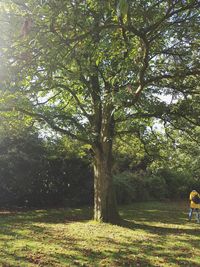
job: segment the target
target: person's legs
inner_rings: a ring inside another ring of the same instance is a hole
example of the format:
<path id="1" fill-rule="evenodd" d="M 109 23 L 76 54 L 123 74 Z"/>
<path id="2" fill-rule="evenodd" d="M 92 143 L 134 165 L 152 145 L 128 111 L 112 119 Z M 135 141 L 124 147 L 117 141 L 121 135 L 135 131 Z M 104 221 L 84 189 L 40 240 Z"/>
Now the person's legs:
<path id="1" fill-rule="evenodd" d="M 190 208 L 189 211 L 189 222 L 192 218 L 193 210 L 193 208 Z"/>
<path id="2" fill-rule="evenodd" d="M 200 212 L 198 208 L 196 210 L 196 218 L 198 223 L 200 223 Z"/>

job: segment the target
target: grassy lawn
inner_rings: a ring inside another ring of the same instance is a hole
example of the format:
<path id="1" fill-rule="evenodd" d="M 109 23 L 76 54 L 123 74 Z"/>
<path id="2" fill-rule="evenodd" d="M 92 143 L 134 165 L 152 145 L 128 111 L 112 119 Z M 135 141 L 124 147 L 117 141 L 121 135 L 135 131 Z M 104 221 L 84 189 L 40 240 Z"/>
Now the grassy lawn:
<path id="1" fill-rule="evenodd" d="M 187 204 L 181 203 L 166 203 L 150 202 L 121 207 L 120 212 L 122 216 L 126 221 L 123 226 L 114 226 L 107 224 L 99 224 L 90 220 L 92 211 L 89 209 L 69 209 L 47 210 L 37 210 L 25 212 L 12 212 L 0 211 L 0 266 L 17 266 L 21 267 L 42 266 L 118 266 L 142 266 L 146 267 L 151 266 L 200 266 L 200 226 L 195 221 L 187 222 Z"/>

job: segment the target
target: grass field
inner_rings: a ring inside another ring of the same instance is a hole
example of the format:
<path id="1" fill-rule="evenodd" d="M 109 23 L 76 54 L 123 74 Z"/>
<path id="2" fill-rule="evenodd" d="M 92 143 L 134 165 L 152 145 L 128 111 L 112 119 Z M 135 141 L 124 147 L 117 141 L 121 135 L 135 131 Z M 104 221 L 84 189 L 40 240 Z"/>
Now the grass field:
<path id="1" fill-rule="evenodd" d="M 69 209 L 47 210 L 37 210 L 25 212 L 14 212 L 0 211 L 0 266 L 17 266 L 21 267 L 42 266 L 55 266 L 59 267 L 68 266 L 131 266 L 135 267 L 142 266 L 146 267 L 151 266 L 200 266 L 200 225 L 195 222 L 194 218 L 192 222 L 187 222 L 187 212 L 188 206 L 184 203 L 166 203 L 150 202 L 121 207 L 120 212 L 125 221 L 123 226 L 114 226 L 107 224 L 99 224 L 91 221 L 92 211 L 89 209 Z"/>

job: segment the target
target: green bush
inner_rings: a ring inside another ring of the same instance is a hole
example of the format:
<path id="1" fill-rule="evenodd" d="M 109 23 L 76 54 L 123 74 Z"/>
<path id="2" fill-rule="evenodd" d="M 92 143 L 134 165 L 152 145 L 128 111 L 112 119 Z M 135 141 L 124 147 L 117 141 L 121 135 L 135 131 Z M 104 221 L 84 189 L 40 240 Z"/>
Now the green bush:
<path id="1" fill-rule="evenodd" d="M 28 132 L 24 132 L 20 135 L 2 134 L 0 138 L 0 207 L 11 207 L 15 206 L 28 207 L 55 206 L 67 204 L 68 206 L 92 204 L 93 198 L 93 181 L 91 167 L 86 159 L 75 157 L 67 157 L 69 153 L 65 150 L 65 155 L 61 155 L 55 150 L 52 158 L 44 140 L 38 137 L 37 133 Z"/>
<path id="2" fill-rule="evenodd" d="M 161 200 L 165 199 L 167 195 L 167 188 L 165 179 L 163 177 L 155 176 L 145 177 L 146 182 L 146 186 L 149 193 L 150 199 L 154 199 Z"/>
<path id="3" fill-rule="evenodd" d="M 156 176 L 162 177 L 165 180 L 166 184 L 166 194 L 167 198 L 172 199 L 180 198 L 183 194 L 184 190 L 183 191 L 183 186 L 184 186 L 187 179 L 186 174 L 184 174 L 180 172 L 178 172 L 172 169 L 171 169 L 164 168 L 157 171 Z"/>
<path id="4" fill-rule="evenodd" d="M 123 172 L 118 174 L 114 176 L 114 182 L 116 190 L 117 202 L 120 204 L 127 204 L 131 203 L 135 201 L 144 201 L 150 198 L 146 189 L 144 177 L 142 172 L 140 172 L 134 173 L 126 171 L 128 172 Z"/>
<path id="5" fill-rule="evenodd" d="M 163 177 L 166 183 L 167 197 L 167 198 L 171 199 L 188 198 L 189 193 L 194 189 L 199 190 L 200 188 L 200 180 L 192 175 L 189 171 L 185 170 L 186 171 L 177 171 L 173 169 L 164 168 L 157 171 L 156 176 Z"/>
<path id="6" fill-rule="evenodd" d="M 174 199 L 178 199 L 182 198 L 187 199 L 191 190 L 195 189 L 200 192 L 200 179 L 193 177 L 187 172 L 177 172 L 176 170 L 164 168 L 157 171 L 158 173 L 150 174 L 143 172 L 137 172 L 125 171 L 118 174 L 114 176 L 114 181 L 116 189 L 117 196 L 117 200 L 119 204 L 126 204 L 137 201 L 154 200 Z"/>
<path id="7" fill-rule="evenodd" d="M 169 170 L 165 171 L 157 173 L 157 175 L 151 175 L 147 173 L 143 172 L 134 172 L 127 171 L 119 173 L 114 176 L 114 181 L 116 189 L 117 200 L 119 204 L 126 204 L 137 201 L 156 200 L 173 199 L 187 197 L 189 192 L 189 188 L 187 184 L 187 178 L 182 176 L 179 172 L 178 174 Z"/>

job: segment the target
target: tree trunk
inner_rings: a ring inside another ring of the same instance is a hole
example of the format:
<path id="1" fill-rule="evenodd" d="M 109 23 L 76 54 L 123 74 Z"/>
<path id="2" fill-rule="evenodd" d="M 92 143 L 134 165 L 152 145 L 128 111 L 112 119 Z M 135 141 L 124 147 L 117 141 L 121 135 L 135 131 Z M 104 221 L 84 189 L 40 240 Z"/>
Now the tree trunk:
<path id="1" fill-rule="evenodd" d="M 94 154 L 94 218 L 96 221 L 114 223 L 119 223 L 120 219 L 117 209 L 115 192 L 113 184 L 112 173 L 112 146 L 114 131 L 114 119 L 112 115 L 112 106 L 108 103 L 104 108 L 102 115 L 101 127 L 99 138 L 97 143 L 93 146 Z"/>
<path id="2" fill-rule="evenodd" d="M 95 220 L 100 222 L 119 223 L 120 219 L 117 209 L 115 193 L 113 185 L 113 181 L 111 171 L 111 158 L 108 158 L 102 150 L 97 148 L 95 149 L 94 172 L 94 218 Z"/>

